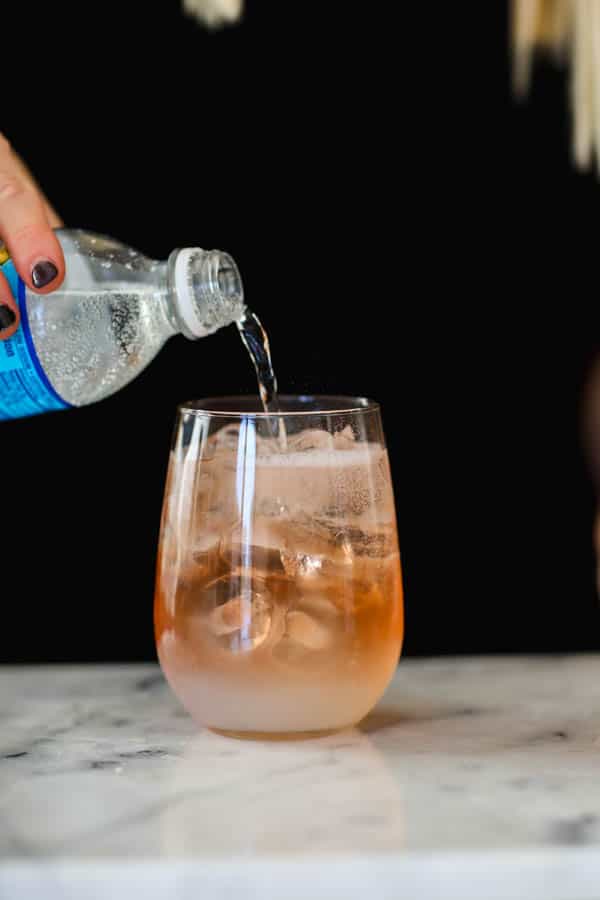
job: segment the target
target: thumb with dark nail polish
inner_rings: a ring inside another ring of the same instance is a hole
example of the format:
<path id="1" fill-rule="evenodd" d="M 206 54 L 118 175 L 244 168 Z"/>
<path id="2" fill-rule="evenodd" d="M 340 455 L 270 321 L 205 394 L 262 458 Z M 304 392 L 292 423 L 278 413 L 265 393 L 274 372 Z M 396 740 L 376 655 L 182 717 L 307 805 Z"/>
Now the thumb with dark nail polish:
<path id="1" fill-rule="evenodd" d="M 11 307 L 0 300 L 0 339 L 6 336 L 4 333 L 12 329 L 18 319 L 15 312 Z"/>

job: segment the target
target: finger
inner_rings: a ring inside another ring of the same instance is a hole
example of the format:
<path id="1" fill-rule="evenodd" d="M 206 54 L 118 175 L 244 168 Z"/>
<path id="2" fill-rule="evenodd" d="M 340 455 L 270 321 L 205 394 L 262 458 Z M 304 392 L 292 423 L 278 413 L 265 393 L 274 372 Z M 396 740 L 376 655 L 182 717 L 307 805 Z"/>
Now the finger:
<path id="1" fill-rule="evenodd" d="M 6 278 L 0 272 L 0 340 L 3 340 L 13 335 L 17 329 L 19 324 L 19 312 Z"/>
<path id="2" fill-rule="evenodd" d="M 40 293 L 47 293 L 59 286 L 64 277 L 64 258 L 60 245 L 49 224 L 41 195 L 23 175 L 18 161 L 4 137 L 0 137 L 0 236 L 4 241 L 22 279 L 31 289 Z"/>
<path id="3" fill-rule="evenodd" d="M 47 220 L 51 228 L 61 228 L 65 225 L 62 220 L 47 200 L 44 202 L 44 206 Z"/>
<path id="4" fill-rule="evenodd" d="M 41 197 L 43 202 L 46 215 L 49 224 L 51 228 L 58 228 L 63 227 L 64 223 L 53 207 L 50 203 L 24 160 L 13 151 L 13 156 L 24 179 L 27 182 L 36 190 Z"/>

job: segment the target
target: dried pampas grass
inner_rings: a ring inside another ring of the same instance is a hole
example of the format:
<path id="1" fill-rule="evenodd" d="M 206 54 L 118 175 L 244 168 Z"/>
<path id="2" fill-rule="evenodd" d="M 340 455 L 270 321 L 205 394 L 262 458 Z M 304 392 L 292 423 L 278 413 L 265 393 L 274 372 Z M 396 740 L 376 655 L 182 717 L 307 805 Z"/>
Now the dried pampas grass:
<path id="1" fill-rule="evenodd" d="M 584 169 L 595 165 L 600 172 L 600 0 L 512 0 L 512 35 L 514 88 L 517 95 L 524 96 L 529 89 L 534 53 L 539 50 L 549 53 L 557 60 L 568 64 L 570 68 L 573 127 L 573 156 L 578 167 Z"/>
<path id="2" fill-rule="evenodd" d="M 241 17 L 243 6 L 243 0 L 183 0 L 184 10 L 191 15 L 209 27 L 219 27 L 236 21 Z"/>
<path id="3" fill-rule="evenodd" d="M 513 75 L 515 92 L 521 96 L 526 94 L 530 84 L 534 51 L 540 49 L 550 53 L 560 62 L 565 58 L 572 28 L 574 0 L 512 0 L 512 23 Z"/>

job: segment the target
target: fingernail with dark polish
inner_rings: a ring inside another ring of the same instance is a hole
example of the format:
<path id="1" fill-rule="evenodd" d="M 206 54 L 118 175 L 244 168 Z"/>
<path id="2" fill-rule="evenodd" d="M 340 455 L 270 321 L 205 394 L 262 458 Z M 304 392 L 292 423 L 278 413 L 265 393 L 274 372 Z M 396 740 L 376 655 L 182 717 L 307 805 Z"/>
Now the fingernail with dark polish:
<path id="1" fill-rule="evenodd" d="M 41 288 L 46 286 L 56 278 L 58 274 L 58 269 L 51 261 L 42 261 L 34 266 L 32 270 L 32 279 L 33 283 L 36 288 Z"/>
<path id="2" fill-rule="evenodd" d="M 16 317 L 15 313 L 9 306 L 2 304 L 0 307 L 0 331 L 7 329 L 15 323 Z"/>

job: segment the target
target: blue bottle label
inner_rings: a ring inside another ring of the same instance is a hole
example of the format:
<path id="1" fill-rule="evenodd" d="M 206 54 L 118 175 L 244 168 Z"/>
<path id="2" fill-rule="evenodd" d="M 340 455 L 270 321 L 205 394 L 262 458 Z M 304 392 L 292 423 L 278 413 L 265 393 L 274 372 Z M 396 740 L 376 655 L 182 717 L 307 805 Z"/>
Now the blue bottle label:
<path id="1" fill-rule="evenodd" d="M 16 333 L 10 338 L 0 342 L 0 420 L 19 418 L 56 410 L 67 409 L 70 405 L 59 396 L 50 383 L 43 370 L 35 349 L 28 320 L 25 295 L 25 285 L 18 275 L 12 261 L 8 259 L 0 266 L 0 270 L 7 280 L 20 311 L 21 323 Z"/>

